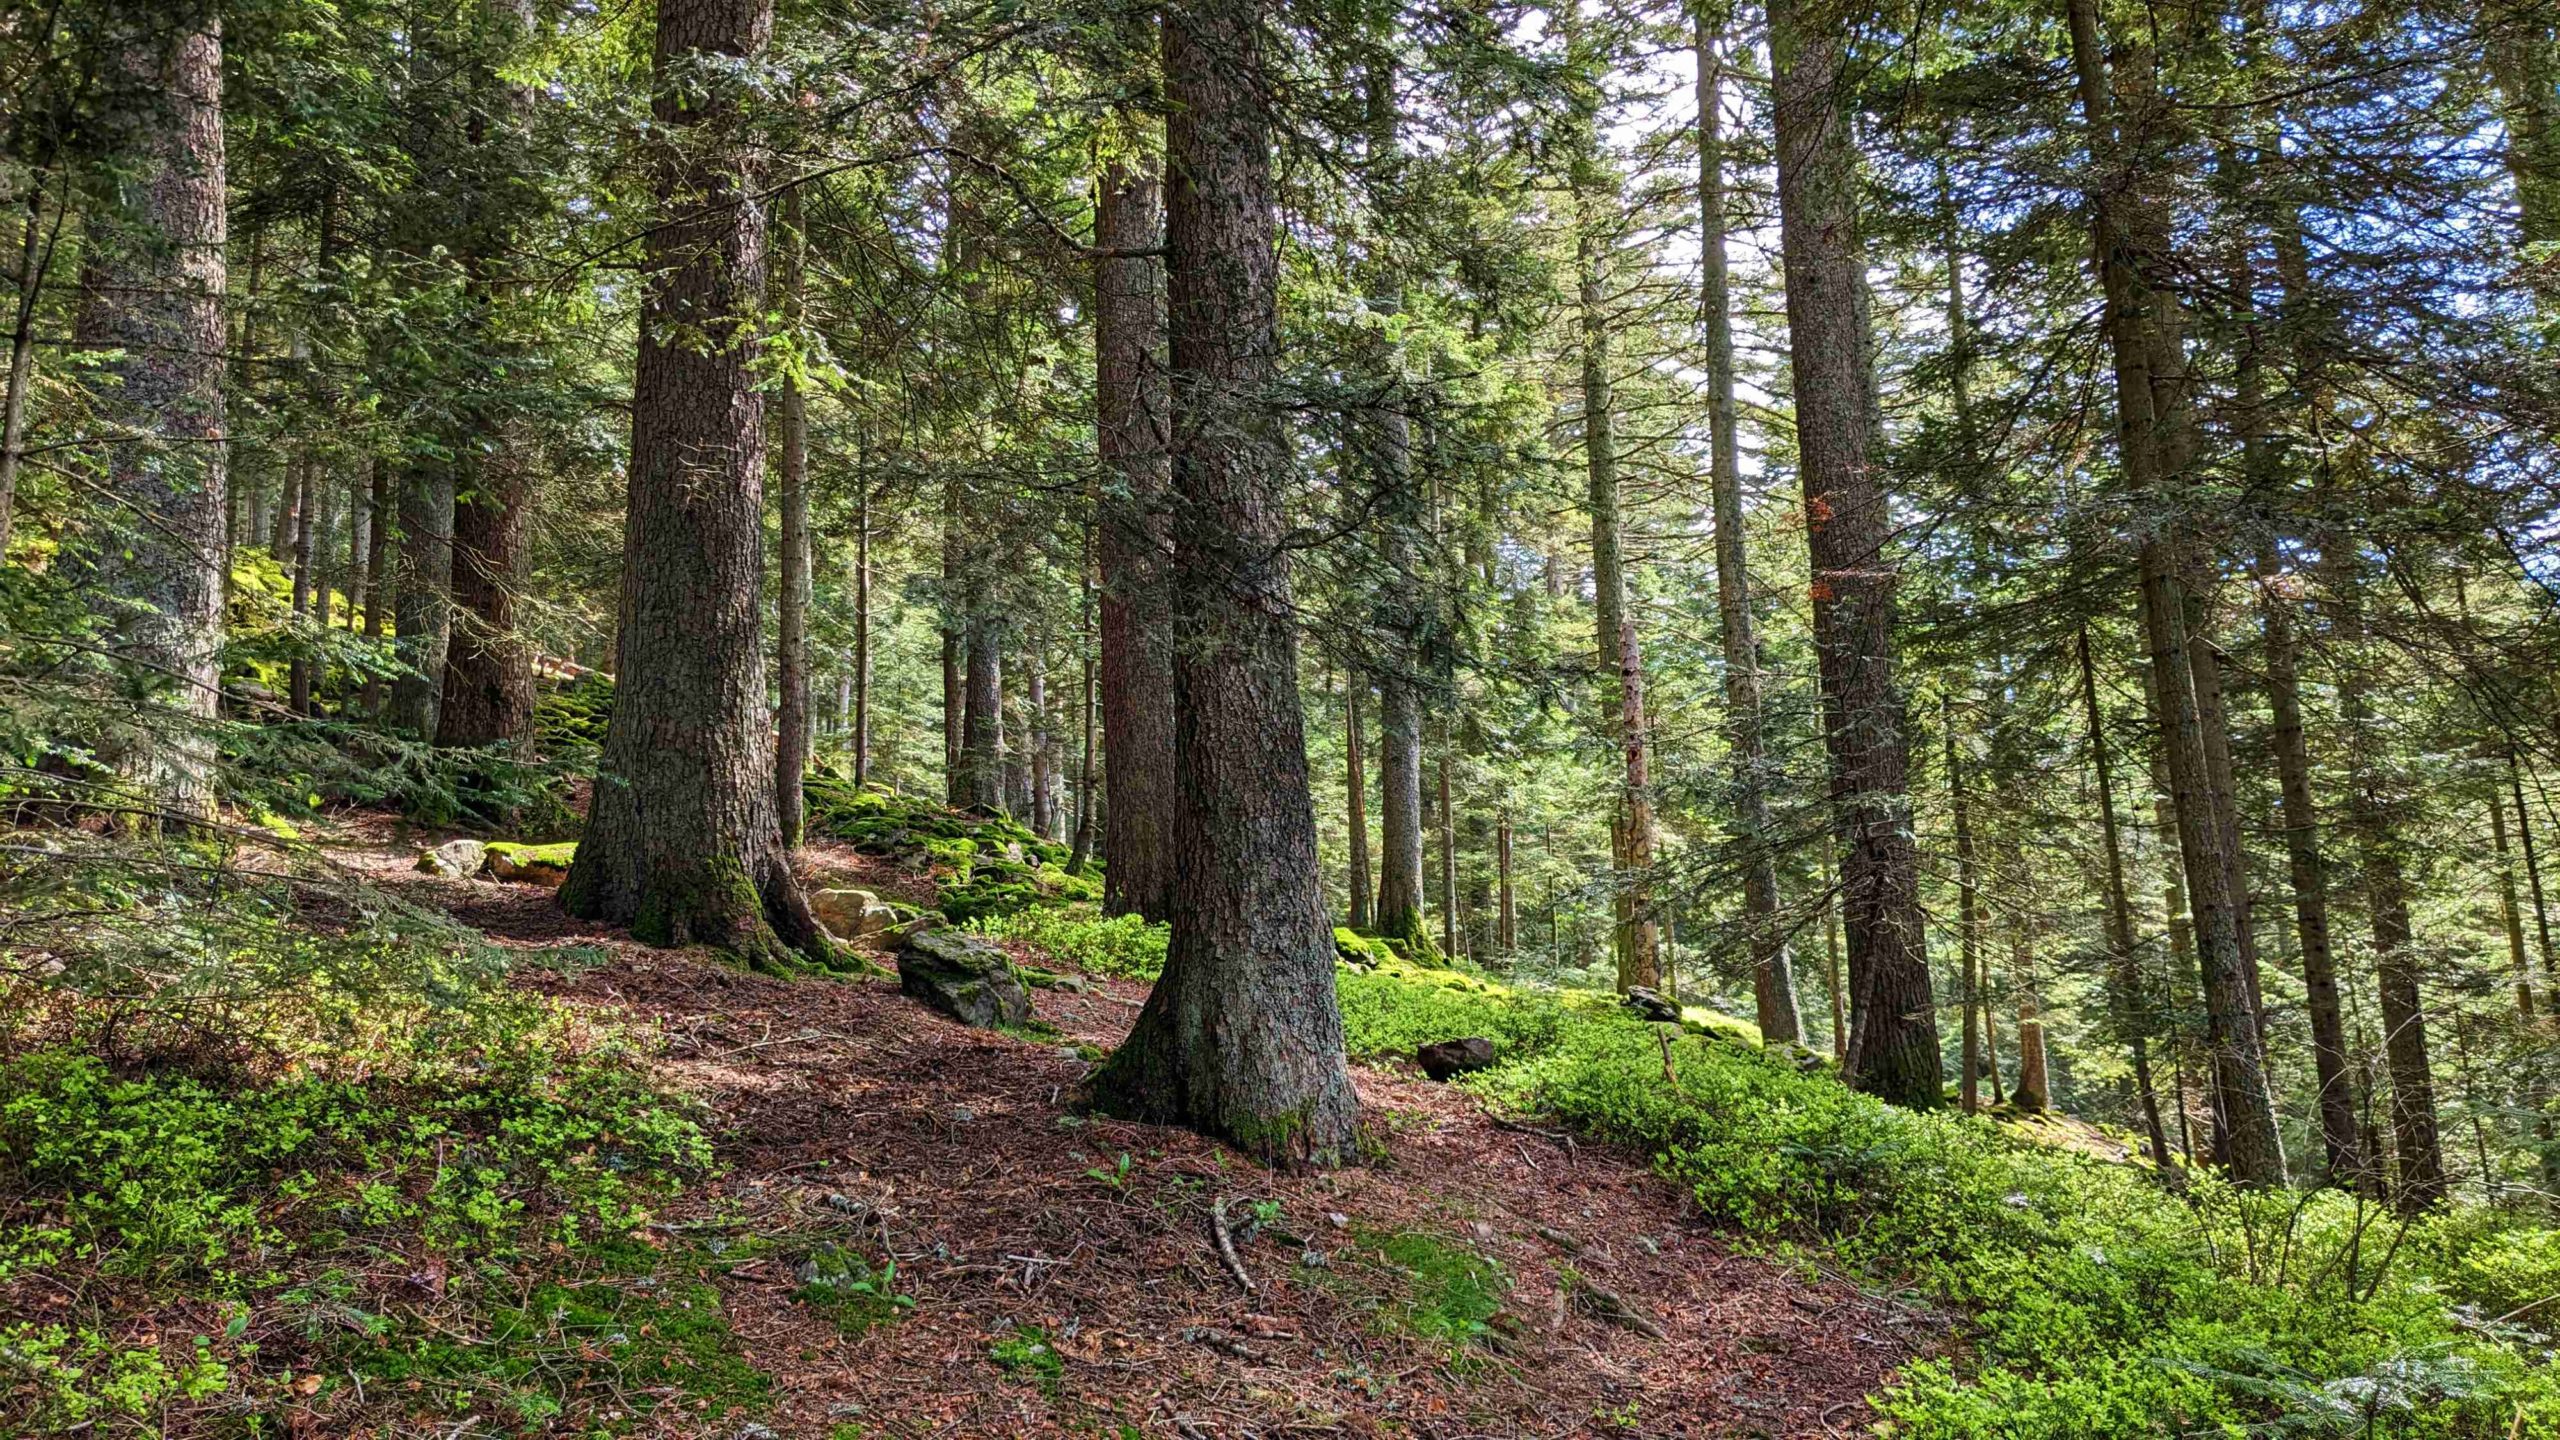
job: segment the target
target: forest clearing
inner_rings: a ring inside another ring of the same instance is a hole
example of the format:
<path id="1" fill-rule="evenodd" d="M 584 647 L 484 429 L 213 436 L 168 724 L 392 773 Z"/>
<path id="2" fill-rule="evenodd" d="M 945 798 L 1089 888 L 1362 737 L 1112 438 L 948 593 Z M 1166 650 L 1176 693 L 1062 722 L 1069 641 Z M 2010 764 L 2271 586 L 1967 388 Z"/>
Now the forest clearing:
<path id="1" fill-rule="evenodd" d="M 30 0 L 0 8 L 0 182 L 11 338 L 0 430 L 0 1436 L 246 1437 L 1777 1437 L 2560 1440 L 2560 803 L 2560 5 L 1745 0 Z"/>

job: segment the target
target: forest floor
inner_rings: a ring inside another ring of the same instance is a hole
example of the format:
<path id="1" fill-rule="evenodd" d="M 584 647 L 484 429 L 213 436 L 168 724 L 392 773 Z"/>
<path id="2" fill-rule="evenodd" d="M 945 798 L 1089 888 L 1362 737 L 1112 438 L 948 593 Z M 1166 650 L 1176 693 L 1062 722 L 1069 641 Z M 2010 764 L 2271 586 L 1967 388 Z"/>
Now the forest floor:
<path id="1" fill-rule="evenodd" d="M 410 900 L 440 908 L 507 949 L 552 957 L 517 967 L 518 983 L 665 1038 L 649 1062 L 660 1083 L 702 1105 L 720 1170 L 659 1209 L 648 1243 L 714 1288 L 739 1357 L 769 1378 L 745 1406 L 689 1398 L 645 1408 L 642 1434 L 831 1440 L 873 1436 L 1478 1437 L 1595 1435 L 1819 1437 L 1863 1432 L 1869 1395 L 1900 1365 L 1950 1343 L 1944 1316 L 1811 1268 L 1754 1256 L 1686 1213 L 1682 1194 L 1638 1158 L 1489 1115 L 1475 1098 L 1396 1065 L 1354 1068 L 1383 1149 L 1373 1163 L 1333 1174 L 1274 1175 L 1191 1133 L 1078 1115 L 1071 1098 L 1094 1058 L 1124 1036 L 1146 987 L 1098 976 L 1035 992 L 1036 1034 L 990 1033 L 942 1019 L 878 976 L 780 978 L 744 972 L 705 953 L 652 949 L 564 915 L 538 886 L 428 877 L 411 869 L 419 840 L 358 822 L 330 843 L 337 859 Z M 813 879 L 928 901 L 931 881 L 823 842 L 806 852 Z M 810 1290 L 811 1257 L 844 1254 L 879 1282 L 857 1297 Z M 1660 1339 L 1588 1302 L 1594 1282 L 1652 1319 Z M 1251 1294 L 1221 1258 L 1211 1214 L 1223 1200 Z"/>

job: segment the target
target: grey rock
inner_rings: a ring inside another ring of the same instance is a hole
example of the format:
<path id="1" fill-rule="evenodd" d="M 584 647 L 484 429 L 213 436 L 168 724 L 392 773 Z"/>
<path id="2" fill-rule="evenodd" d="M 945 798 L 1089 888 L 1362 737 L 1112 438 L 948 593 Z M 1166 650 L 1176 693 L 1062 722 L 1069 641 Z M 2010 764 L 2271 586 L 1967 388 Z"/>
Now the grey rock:
<path id="1" fill-rule="evenodd" d="M 421 872 L 446 878 L 465 878 L 479 873 L 487 858 L 487 847 L 484 842 L 471 839 L 457 839 L 420 851 L 415 869 Z"/>
<path id="2" fill-rule="evenodd" d="M 1623 1003 L 1642 1018 L 1652 1022 L 1678 1022 L 1681 1018 L 1679 1007 L 1655 991 L 1645 987 L 1631 987 L 1624 998 Z"/>
<path id="3" fill-rule="evenodd" d="M 993 942 L 977 936 L 950 930 L 926 930 L 904 935 L 899 944 L 897 962 L 902 992 L 965 1024 L 985 1028 L 1022 1025 L 1032 1019 L 1032 1004 L 1006 953 Z"/>

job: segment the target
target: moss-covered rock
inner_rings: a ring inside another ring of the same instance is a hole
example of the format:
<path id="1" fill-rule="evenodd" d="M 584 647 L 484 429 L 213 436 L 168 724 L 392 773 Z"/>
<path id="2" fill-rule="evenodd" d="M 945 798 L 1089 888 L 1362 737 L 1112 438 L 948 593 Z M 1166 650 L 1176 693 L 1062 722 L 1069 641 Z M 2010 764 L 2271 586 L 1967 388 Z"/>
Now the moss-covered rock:
<path id="1" fill-rule="evenodd" d="M 486 845 L 485 869 L 488 874 L 497 879 L 556 888 L 565 881 L 577 847 L 575 841 L 536 845 L 507 842 L 492 842 Z"/>
<path id="2" fill-rule="evenodd" d="M 982 1028 L 1020 1027 L 1032 1020 L 1030 997 L 1002 947 L 983 937 L 945 929 L 929 929 L 906 934 L 899 943 L 898 964 L 901 991 L 959 1022 Z"/>

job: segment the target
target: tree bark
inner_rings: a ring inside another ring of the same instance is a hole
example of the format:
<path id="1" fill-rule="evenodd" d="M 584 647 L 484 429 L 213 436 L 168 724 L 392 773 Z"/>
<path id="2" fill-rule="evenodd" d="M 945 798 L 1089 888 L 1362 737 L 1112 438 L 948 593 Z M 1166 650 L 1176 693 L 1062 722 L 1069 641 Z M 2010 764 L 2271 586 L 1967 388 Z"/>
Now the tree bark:
<path id="1" fill-rule="evenodd" d="M 644 239 L 641 336 L 636 373 L 616 696 L 585 835 L 561 894 L 571 914 L 630 925 L 638 938 L 653 944 L 712 943 L 756 964 L 783 967 L 798 953 L 822 956 L 825 942 L 788 865 L 773 805 L 773 751 L 767 728 L 762 657 L 762 414 L 753 368 L 765 269 L 765 218 L 755 197 L 762 161 L 740 133 L 734 101 L 684 96 L 675 79 L 707 59 L 748 60 L 760 55 L 772 34 L 771 0 L 662 0 L 656 19 L 654 121 L 672 141 L 654 155 L 653 186 L 660 223 Z"/>
<path id="2" fill-rule="evenodd" d="M 1440 834 L 1440 866 L 1441 947 L 1444 955 L 1455 957 L 1459 952 L 1458 929 L 1458 899 L 1456 890 L 1455 829 L 1448 770 L 1447 742 L 1444 736 L 1441 752 L 1437 759 L 1437 803 Z"/>
<path id="3" fill-rule="evenodd" d="M 867 475 L 858 477 L 855 564 L 854 650 L 851 677 L 851 737 L 855 784 L 861 788 L 870 780 L 872 655 L 871 650 L 871 497 Z"/>
<path id="4" fill-rule="evenodd" d="M 2515 998 L 2518 1018 L 2530 1022 L 2535 1018 L 2537 1008 L 2533 992 L 2514 862 L 2505 821 L 2505 798 L 2493 789 L 2488 797 L 2500 886 L 2500 916 L 2514 976 Z"/>
<path id="5" fill-rule="evenodd" d="M 785 375 L 779 394 L 777 479 L 779 519 L 779 594 L 777 598 L 777 715 L 775 794 L 777 822 L 786 848 L 798 848 L 805 832 L 805 780 L 812 748 L 811 689 L 808 632 L 812 562 L 808 486 L 808 404 L 796 372 Z M 795 330 L 805 323 L 807 244 L 802 220 L 803 188 L 795 184 L 782 195 L 780 244 L 782 324 Z"/>
<path id="6" fill-rule="evenodd" d="M 1162 268 L 1153 256 L 1123 254 L 1096 262 L 1097 438 L 1104 475 L 1097 550 L 1102 586 L 1100 627 L 1105 806 L 1104 912 L 1160 921 L 1170 918 L 1175 860 L 1171 838 L 1175 809 L 1173 645 L 1166 571 L 1168 442 L 1161 359 L 1164 329 Z M 1122 161 L 1106 168 L 1099 190 L 1097 243 L 1111 251 L 1146 250 L 1161 241 L 1161 184 L 1150 166 Z"/>
<path id="7" fill-rule="evenodd" d="M 2130 1053 L 2139 1103 L 2155 1165 L 2166 1174 L 2172 1167 L 2149 1054 L 2150 1013 L 2140 969 L 2114 796 L 2113 775 L 2107 747 L 2086 626 L 2075 636 L 2081 694 L 2099 806 L 2106 875 L 2106 933 L 2109 950 L 2108 991 L 2110 1014 Z"/>
<path id="8" fill-rule="evenodd" d="M 1980 892 L 1970 808 L 1957 741 L 1952 705 L 1942 701 L 1942 726 L 1945 763 L 1954 830 L 1959 900 L 1958 927 L 1962 1021 L 1959 1082 L 1960 1107 L 1965 1114 L 1977 1113 L 1980 1105 L 1982 986 L 1983 971 L 1980 950 L 1982 927 Z"/>
<path id="9" fill-rule="evenodd" d="M 2317 1083 L 2316 1106 L 2326 1165 L 2334 1181 L 2353 1183 L 2365 1172 L 2366 1160 L 2360 1146 L 2344 1021 L 2329 924 L 2326 861 L 2321 849 L 2302 712 L 2293 603 L 2279 588 L 2286 584 L 2275 548 L 2271 543 L 2260 551 L 2261 622 L 2296 932 L 2306 993 Z"/>
<path id="10" fill-rule="evenodd" d="M 1168 228 L 1174 550 L 1171 577 L 1177 632 L 1187 638 L 1175 655 L 1176 898 L 1166 967 L 1127 1040 L 1095 1078 L 1097 1098 L 1130 1118 L 1195 1125 L 1269 1161 L 1332 1164 L 1352 1155 L 1358 1123 L 1334 989 L 1334 947 L 1323 905 L 1297 681 L 1284 482 L 1289 453 L 1269 391 L 1278 374 L 1277 275 L 1260 0 L 1206 0 L 1168 12 L 1162 27 L 1167 100 Z"/>
<path id="11" fill-rule="evenodd" d="M 1770 5 L 1781 222 L 1803 489 L 1808 521 L 1814 619 L 1835 819 L 1842 845 L 1841 894 L 1848 945 L 1851 1038 L 1845 1065 L 1852 1085 L 1897 1103 L 1923 1108 L 1941 1103 L 1943 1078 L 1909 810 L 1904 714 L 1894 675 L 1895 574 L 1887 549 L 1892 523 L 1876 455 L 1873 363 L 1858 216 L 1857 166 L 1843 105 L 1848 14 L 1833 0 L 1776 0 Z"/>
<path id="12" fill-rule="evenodd" d="M 1053 737 L 1043 645 L 1035 640 L 1026 651 L 1026 714 L 1028 730 L 1025 746 L 1028 752 L 1030 790 L 1028 824 L 1033 833 L 1045 839 L 1055 839 L 1055 797 L 1052 786 L 1054 771 L 1051 749 Z"/>
<path id="13" fill-rule="evenodd" d="M 1356 672 L 1346 677 L 1346 806 L 1349 858 L 1348 893 L 1348 923 L 1354 931 L 1368 932 L 1373 918 L 1365 769 L 1365 740 L 1361 716 L 1361 696 L 1368 682 Z"/>
<path id="14" fill-rule="evenodd" d="M 2215 804 L 2206 736 L 2198 710 L 2181 571 L 2181 523 L 2147 530 L 2140 544 L 2141 599 L 2180 848 L 2193 914 L 2218 1109 L 2224 1114 L 2216 1136 L 2226 1143 L 2233 1177 L 2244 1185 L 2280 1186 L 2286 1174 L 2242 952 L 2225 832 Z M 2163 465 L 2159 378 L 2152 373 L 2162 345 L 2139 249 L 2116 186 L 2100 178 L 2091 187 L 2097 255 L 2115 367 L 2120 455 L 2126 478 L 2135 491 L 2174 506 L 2184 502 L 2170 487 L 2177 474 Z M 2072 44 L 2093 164 L 2103 174 L 2122 169 L 2093 0 L 2066 0 Z M 2185 429 L 2178 416 L 2169 416 L 2171 430 Z"/>
<path id="15" fill-rule="evenodd" d="M 1513 826 L 1510 812 L 1507 806 L 1500 816 L 1496 835 L 1498 899 L 1496 942 L 1498 949 L 1507 957 L 1517 946 L 1517 919 L 1513 865 Z"/>
<path id="16" fill-rule="evenodd" d="M 393 678 L 386 720 L 392 727 L 432 738 L 438 727 L 441 692 L 452 627 L 453 540 L 457 506 L 452 470 L 432 460 L 410 468 L 400 479 L 398 502 L 399 543 L 394 570 L 395 654 L 403 669 Z"/>
<path id="17" fill-rule="evenodd" d="M 1008 809 L 1005 767 L 1007 752 L 1003 721 L 1002 631 L 998 622 L 973 600 L 968 624 L 962 728 L 961 805 L 999 814 Z"/>
<path id="18" fill-rule="evenodd" d="M 1727 240 L 1729 221 L 1722 124 L 1723 37 L 1711 32 L 1703 5 L 1696 16 L 1694 45 L 1699 71 L 1703 319 L 1709 389 L 1710 483 L 1728 747 L 1733 764 L 1733 835 L 1740 849 L 1743 913 L 1753 977 L 1756 1020 L 1766 1043 L 1801 1041 L 1803 1029 L 1776 872 L 1776 848 L 1769 815 L 1770 766 L 1763 726 L 1763 682 L 1749 577 L 1741 480 Z"/>
<path id="19" fill-rule="evenodd" d="M 77 334 L 84 349 L 120 351 L 95 398 L 99 416 L 118 439 L 108 447 L 106 485 L 129 529 L 100 545 L 95 593 L 115 605 L 102 644 L 119 672 L 148 695 L 145 709 L 114 721 L 100 737 L 99 752 L 154 814 L 134 818 L 133 828 L 187 830 L 211 823 L 215 812 L 215 743 L 208 724 L 218 711 L 222 605 L 226 572 L 227 450 L 223 380 L 226 213 L 221 26 L 209 3 L 118 12 L 111 19 L 111 82 L 132 108 L 108 134 L 123 170 L 112 194 L 87 221 L 89 251 Z"/>
<path id="20" fill-rule="evenodd" d="M 471 466 L 470 491 L 454 501 L 449 552 L 450 630 L 436 713 L 435 740 L 439 746 L 481 746 L 529 738 L 535 700 L 532 649 L 517 628 L 516 607 L 528 574 L 533 488 L 521 447 L 501 442 Z"/>

